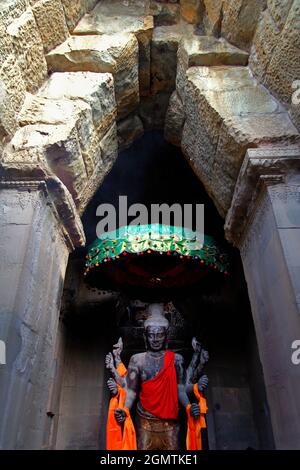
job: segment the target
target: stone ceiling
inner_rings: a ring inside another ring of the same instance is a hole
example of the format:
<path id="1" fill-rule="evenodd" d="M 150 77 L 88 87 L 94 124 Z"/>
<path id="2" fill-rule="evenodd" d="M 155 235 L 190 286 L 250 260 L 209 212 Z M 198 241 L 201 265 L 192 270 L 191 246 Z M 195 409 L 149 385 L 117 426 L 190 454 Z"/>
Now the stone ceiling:
<path id="1" fill-rule="evenodd" d="M 0 177 L 12 179 L 52 178 L 58 177 L 66 193 L 71 193 L 79 216 L 112 167 L 120 150 L 126 148 L 147 130 L 164 129 L 167 141 L 179 146 L 215 204 L 221 216 L 225 217 L 230 207 L 235 185 L 247 148 L 299 145 L 299 111 L 291 102 L 291 81 L 300 76 L 299 65 L 299 6 L 299 1 L 213 0 L 150 1 L 114 0 L 6 0 L 0 12 L 1 49 L 0 64 L 0 94 L 1 98 L 0 131 L 2 154 L 0 161 Z"/>

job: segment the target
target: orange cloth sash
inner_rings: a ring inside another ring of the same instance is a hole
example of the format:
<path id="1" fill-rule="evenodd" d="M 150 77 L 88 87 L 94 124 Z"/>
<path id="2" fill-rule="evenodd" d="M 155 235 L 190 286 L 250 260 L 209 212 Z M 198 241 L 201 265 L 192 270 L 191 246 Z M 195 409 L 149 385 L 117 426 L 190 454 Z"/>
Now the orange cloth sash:
<path id="1" fill-rule="evenodd" d="M 123 443 L 121 451 L 122 450 L 137 450 L 136 432 L 131 418 L 130 413 L 128 408 L 124 408 L 124 409 L 126 413 L 126 418 L 124 423 L 123 434 Z"/>
<path id="2" fill-rule="evenodd" d="M 196 397 L 198 401 L 200 409 L 200 417 L 196 419 L 191 416 L 190 411 L 191 405 L 189 404 L 186 408 L 188 420 L 187 431 L 186 444 L 187 450 L 202 450 L 202 444 L 201 429 L 206 427 L 205 415 L 208 409 L 206 400 L 203 396 L 202 392 L 199 392 L 198 388 L 198 384 L 194 384 L 193 390 Z"/>
<path id="3" fill-rule="evenodd" d="M 106 432 L 106 450 L 118 450 L 122 449 L 123 444 L 123 440 L 122 427 L 116 420 L 114 413 L 115 409 L 119 408 L 122 404 L 124 405 L 126 395 L 126 391 L 118 385 L 118 391 L 117 395 L 112 397 L 110 400 L 108 414 Z"/>
<path id="4" fill-rule="evenodd" d="M 124 377 L 127 373 L 127 369 L 123 363 L 122 362 L 118 365 L 117 369 L 116 369 L 118 374 L 122 377 Z"/>
<path id="5" fill-rule="evenodd" d="M 118 391 L 117 395 L 111 398 L 109 406 L 106 433 L 106 450 L 136 450 L 137 448 L 135 429 L 128 408 L 125 408 L 126 390 L 118 385 Z M 122 409 L 127 413 L 122 431 L 122 424 L 118 423 L 113 412 L 118 408 Z M 127 372 L 126 367 L 122 363 L 118 365 L 117 371 L 121 377 L 125 376 Z"/>

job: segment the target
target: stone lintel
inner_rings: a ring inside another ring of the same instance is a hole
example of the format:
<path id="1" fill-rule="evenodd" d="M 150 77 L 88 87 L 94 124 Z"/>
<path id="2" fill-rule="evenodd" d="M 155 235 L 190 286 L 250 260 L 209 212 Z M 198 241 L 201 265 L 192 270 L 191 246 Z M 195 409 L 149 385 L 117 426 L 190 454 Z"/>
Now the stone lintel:
<path id="1" fill-rule="evenodd" d="M 68 190 L 59 179 L 55 175 L 44 178 L 28 179 L 29 178 L 19 179 L 15 179 L 3 177 L 0 177 L 0 189 L 16 189 L 20 191 L 43 191 L 48 203 L 52 209 L 54 215 L 59 224 L 63 236 L 66 242 L 69 251 L 73 251 L 77 247 L 84 246 L 86 242 L 83 227 L 72 197 Z"/>
<path id="2" fill-rule="evenodd" d="M 288 176 L 295 173 L 300 173 L 300 147 L 291 146 L 284 148 L 268 148 L 248 149 L 238 177 L 231 205 L 226 217 L 225 224 L 225 234 L 227 239 L 236 246 L 239 247 L 243 239 L 247 227 L 251 220 L 262 193 L 266 186 L 279 184 L 285 182 Z"/>

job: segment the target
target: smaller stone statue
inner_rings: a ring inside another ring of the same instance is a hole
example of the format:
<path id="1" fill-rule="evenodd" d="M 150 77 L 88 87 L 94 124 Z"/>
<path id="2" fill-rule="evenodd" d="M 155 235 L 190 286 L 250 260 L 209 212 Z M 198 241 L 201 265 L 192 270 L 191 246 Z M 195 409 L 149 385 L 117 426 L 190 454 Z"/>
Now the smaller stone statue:
<path id="1" fill-rule="evenodd" d="M 209 361 L 209 356 L 208 351 L 204 350 L 200 344 L 194 336 L 192 342 L 192 346 L 194 353 L 192 357 L 191 361 L 187 369 L 186 380 L 186 389 L 189 396 L 192 392 L 193 385 L 198 382 L 198 386 L 199 390 L 203 390 L 207 387 L 208 383 L 208 379 L 207 375 L 201 375 L 202 372 L 205 365 Z"/>
<path id="2" fill-rule="evenodd" d="M 122 362 L 121 358 L 121 354 L 123 350 L 123 342 L 121 336 L 117 343 L 113 347 L 113 352 L 106 355 L 105 362 L 106 368 L 109 370 L 113 377 L 108 380 L 107 384 L 110 391 L 114 396 L 117 392 L 117 384 L 123 387 L 125 386 L 125 379 L 123 378 L 126 373 L 124 369 L 125 367 Z"/>

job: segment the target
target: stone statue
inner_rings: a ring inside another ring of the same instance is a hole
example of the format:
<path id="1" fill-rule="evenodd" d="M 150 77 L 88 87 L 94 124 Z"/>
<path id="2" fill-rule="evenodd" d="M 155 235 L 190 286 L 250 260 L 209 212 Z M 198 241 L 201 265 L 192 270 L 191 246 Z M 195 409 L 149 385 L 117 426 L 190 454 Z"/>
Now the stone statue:
<path id="1" fill-rule="evenodd" d="M 186 390 L 188 394 L 192 393 L 193 384 L 198 383 L 198 387 L 200 391 L 206 388 L 208 384 L 208 379 L 206 375 L 201 375 L 204 365 L 208 362 L 209 358 L 208 351 L 202 348 L 201 344 L 197 341 L 195 337 L 193 337 L 192 342 L 192 346 L 194 353 L 190 363 L 187 369 L 186 378 Z"/>
<path id="2" fill-rule="evenodd" d="M 133 355 L 129 362 L 126 377 L 122 377 L 118 374 L 117 369 L 121 362 L 121 354 L 123 346 L 121 337 L 112 352 L 106 356 L 106 367 L 111 371 L 113 378 L 108 380 L 108 386 L 113 396 L 117 394 L 117 384 L 126 389 L 126 395 L 125 408 L 131 410 L 135 402 L 137 402 L 136 432 L 137 436 L 137 448 L 143 450 L 178 450 L 178 402 L 186 408 L 190 403 L 193 393 L 194 380 L 199 378 L 198 385 L 199 390 L 203 390 L 207 386 L 208 380 L 206 376 L 198 377 L 208 359 L 208 353 L 202 349 L 200 344 L 194 337 L 192 343 L 194 351 L 193 357 L 187 371 L 185 370 L 183 356 L 167 350 L 167 344 L 169 323 L 163 314 L 163 307 L 159 304 L 152 304 L 149 308 L 149 316 L 144 323 L 144 337 L 146 348 L 146 352 Z M 116 408 L 114 412 L 117 421 L 120 425 L 125 421 L 126 415 L 124 409 Z M 201 415 L 198 403 L 192 403 L 190 407 L 190 415 L 196 419 Z"/>

